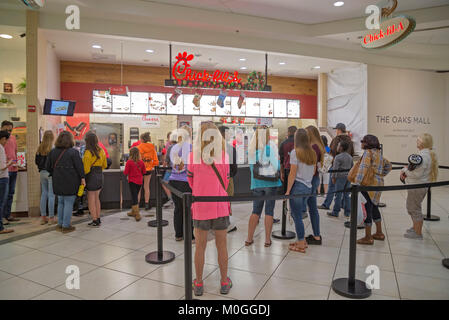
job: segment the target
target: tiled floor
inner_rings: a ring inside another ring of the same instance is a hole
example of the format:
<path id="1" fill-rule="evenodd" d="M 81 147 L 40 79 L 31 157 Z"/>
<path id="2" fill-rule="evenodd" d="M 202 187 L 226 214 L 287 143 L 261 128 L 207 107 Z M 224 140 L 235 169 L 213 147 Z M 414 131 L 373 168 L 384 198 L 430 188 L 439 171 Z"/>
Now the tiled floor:
<path id="1" fill-rule="evenodd" d="M 102 228 L 90 229 L 85 223 L 77 226 L 77 231 L 65 235 L 52 231 L 16 241 L 0 245 L 0 299 L 182 299 L 184 295 L 184 243 L 174 241 L 171 210 L 164 210 L 164 216 L 171 224 L 164 228 L 164 249 L 175 253 L 176 259 L 167 265 L 153 265 L 145 262 L 145 255 L 157 249 L 157 229 L 147 227 L 148 216 L 138 223 L 126 217 L 125 211 L 102 218 Z M 249 203 L 233 204 L 234 217 L 237 222 L 238 231 L 228 236 L 229 274 L 235 286 L 226 297 L 219 294 L 219 272 L 214 241 L 208 243 L 204 272 L 205 284 L 205 294 L 202 299 L 346 299 L 332 292 L 331 285 L 333 279 L 347 276 L 349 257 L 349 230 L 343 226 L 344 218 L 335 219 L 326 216 L 325 211 L 320 211 L 323 246 L 310 246 L 306 254 L 288 252 L 288 241 L 273 240 L 271 248 L 264 248 L 264 232 L 262 223 L 257 229 L 254 245 L 247 247 L 243 246 L 251 207 Z M 386 237 L 384 242 L 376 241 L 374 246 L 357 246 L 357 278 L 364 281 L 369 275 L 364 271 L 368 265 L 377 265 L 380 270 L 380 289 L 374 289 L 370 299 L 449 299 L 449 270 L 442 267 L 441 260 L 449 255 L 449 188 L 439 188 L 432 191 L 432 213 L 441 216 L 440 222 L 425 222 L 424 241 L 406 239 L 402 235 L 411 223 L 405 209 L 405 192 L 385 192 L 382 199 L 388 206 L 382 210 Z M 70 265 L 77 265 L 80 271 L 80 289 L 67 289 L 66 280 L 68 276 L 65 269 Z M 280 216 L 281 202 L 276 204 L 276 216 Z M 306 219 L 307 234 L 311 233 L 310 220 Z M 293 230 L 293 226 L 287 223 L 288 229 Z M 359 237 L 364 232 L 358 231 Z"/>

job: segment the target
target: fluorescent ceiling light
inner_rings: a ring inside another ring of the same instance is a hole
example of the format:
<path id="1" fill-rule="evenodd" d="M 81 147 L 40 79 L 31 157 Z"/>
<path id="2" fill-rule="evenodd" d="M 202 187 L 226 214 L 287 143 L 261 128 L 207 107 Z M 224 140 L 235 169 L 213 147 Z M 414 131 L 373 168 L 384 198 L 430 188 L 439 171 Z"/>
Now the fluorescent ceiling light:
<path id="1" fill-rule="evenodd" d="M 242 67 L 239 69 L 244 70 L 248 69 L 246 68 L 248 67 Z"/>
<path id="2" fill-rule="evenodd" d="M 92 45 L 92 48 L 99 49 L 103 48 L 99 45 Z"/>
<path id="3" fill-rule="evenodd" d="M 246 58 L 241 58 L 238 60 L 242 61 L 246 61 Z"/>
<path id="4" fill-rule="evenodd" d="M 0 38 L 8 39 L 12 39 L 13 37 L 13 36 L 6 34 L 0 34 Z"/>
<path id="5" fill-rule="evenodd" d="M 315 66 L 313 67 L 311 68 L 313 69 L 320 69 L 320 66 Z"/>
<path id="6" fill-rule="evenodd" d="M 333 5 L 336 7 L 339 7 L 344 5 L 344 2 L 342 1 L 336 1 L 336 3 L 335 1 Z"/>
<path id="7" fill-rule="evenodd" d="M 280 65 L 285 65 L 287 63 L 283 62 L 279 62 Z"/>
<path id="8" fill-rule="evenodd" d="M 150 49 L 144 50 L 148 53 L 154 53 L 154 50 Z"/>

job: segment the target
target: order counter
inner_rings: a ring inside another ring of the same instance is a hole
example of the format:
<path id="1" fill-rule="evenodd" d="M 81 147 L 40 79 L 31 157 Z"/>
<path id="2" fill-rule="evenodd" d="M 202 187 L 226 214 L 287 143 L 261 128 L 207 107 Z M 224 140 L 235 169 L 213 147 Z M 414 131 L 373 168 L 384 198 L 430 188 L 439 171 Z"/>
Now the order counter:
<path id="1" fill-rule="evenodd" d="M 131 208 L 131 195 L 126 177 L 123 173 L 124 167 L 120 169 L 107 169 L 103 171 L 104 175 L 104 181 L 103 188 L 100 194 L 100 200 L 103 209 L 112 209 Z M 236 175 L 234 178 L 234 185 L 235 195 L 247 195 L 251 193 L 250 188 L 250 170 L 249 165 L 240 165 Z M 150 182 L 150 205 L 155 207 L 156 203 L 155 191 L 156 189 L 156 183 L 154 173 Z M 163 191 L 163 203 L 168 199 Z M 143 192 L 143 187 L 141 193 L 141 198 L 144 199 Z M 143 200 L 141 204 L 143 206 Z"/>

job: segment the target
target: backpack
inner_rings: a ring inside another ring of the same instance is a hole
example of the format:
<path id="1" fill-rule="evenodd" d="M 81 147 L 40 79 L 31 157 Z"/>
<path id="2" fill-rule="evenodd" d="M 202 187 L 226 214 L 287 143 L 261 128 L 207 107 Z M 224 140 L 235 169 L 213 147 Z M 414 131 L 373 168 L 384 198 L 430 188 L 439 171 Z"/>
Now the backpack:
<path id="1" fill-rule="evenodd" d="M 257 160 L 257 150 L 256 153 L 256 162 L 253 167 L 253 174 L 254 178 L 258 180 L 269 181 L 275 182 L 279 180 L 280 176 L 280 172 L 278 167 L 278 170 L 275 170 L 272 163 L 270 162 L 263 164 Z M 269 156 L 268 152 L 268 148 L 265 147 L 267 157 Z"/>

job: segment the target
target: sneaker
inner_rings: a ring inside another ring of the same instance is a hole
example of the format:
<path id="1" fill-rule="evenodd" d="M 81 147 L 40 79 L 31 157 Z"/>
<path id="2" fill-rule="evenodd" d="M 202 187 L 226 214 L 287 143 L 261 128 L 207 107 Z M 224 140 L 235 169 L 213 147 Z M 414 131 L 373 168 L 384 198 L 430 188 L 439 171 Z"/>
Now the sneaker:
<path id="1" fill-rule="evenodd" d="M 306 240 L 307 244 L 314 245 L 322 245 L 322 239 L 321 235 L 319 240 L 316 240 L 314 236 L 312 235 L 308 235 L 310 236 L 307 236 L 305 240 Z"/>
<path id="2" fill-rule="evenodd" d="M 83 216 L 84 215 L 84 211 L 80 209 L 81 210 L 79 210 L 75 213 L 72 215 L 77 216 Z"/>
<path id="3" fill-rule="evenodd" d="M 337 214 L 332 213 L 334 212 L 327 212 L 327 214 L 328 216 L 338 218 L 339 215 Z"/>
<path id="4" fill-rule="evenodd" d="M 193 282 L 193 287 L 195 296 L 202 296 L 204 291 L 203 283 L 198 283 L 196 279 Z"/>
<path id="5" fill-rule="evenodd" d="M 93 220 L 92 222 L 88 223 L 88 226 L 93 227 L 98 227 L 100 226 L 100 222 L 99 224 L 98 220 Z"/>
<path id="6" fill-rule="evenodd" d="M 412 227 L 408 229 L 407 228 L 406 233 L 416 232 L 415 231 L 413 227 Z"/>
<path id="7" fill-rule="evenodd" d="M 421 235 L 419 235 L 414 231 L 410 232 L 408 232 L 404 234 L 404 237 L 410 239 L 417 239 L 422 240 L 423 238 L 423 236 Z"/>
<path id="8" fill-rule="evenodd" d="M 12 229 L 6 229 L 6 228 L 2 230 L 1 229 L 0 234 L 5 234 L 14 232 L 14 230 Z"/>
<path id="9" fill-rule="evenodd" d="M 48 223 L 48 221 L 47 220 L 43 220 L 41 219 L 40 225 L 44 225 Z"/>
<path id="10" fill-rule="evenodd" d="M 322 204 L 323 205 L 318 206 L 318 209 L 321 209 L 327 210 L 331 209 L 327 207 Z"/>
<path id="11" fill-rule="evenodd" d="M 151 207 L 149 203 L 145 203 L 145 210 L 147 210 L 147 211 L 151 209 Z"/>
<path id="12" fill-rule="evenodd" d="M 97 220 L 100 225 L 101 225 L 101 218 L 98 218 Z"/>
<path id="13" fill-rule="evenodd" d="M 73 226 L 71 226 L 67 228 L 62 227 L 62 232 L 63 234 L 71 232 L 76 230 L 77 229 Z"/>
<path id="14" fill-rule="evenodd" d="M 227 233 L 231 233 L 232 232 L 237 231 L 237 227 L 235 225 L 234 228 L 233 228 L 228 231 L 227 232 Z"/>
<path id="15" fill-rule="evenodd" d="M 170 200 L 163 205 L 163 208 L 170 209 L 174 208 L 174 205 L 173 200 L 170 199 Z"/>
<path id="16" fill-rule="evenodd" d="M 62 226 L 58 224 L 59 225 L 57 225 L 55 230 L 61 232 L 62 230 Z"/>
<path id="17" fill-rule="evenodd" d="M 226 282 L 221 282 L 221 286 L 220 293 L 223 294 L 228 294 L 230 290 L 232 287 L 232 282 L 230 278 L 228 276 Z"/>
<path id="18" fill-rule="evenodd" d="M 274 218 L 273 220 L 273 224 L 277 224 L 280 223 L 280 219 L 278 219 Z"/>
<path id="19" fill-rule="evenodd" d="M 9 222 L 16 222 L 20 221 L 20 219 L 12 217 L 8 218 L 5 219 Z"/>

